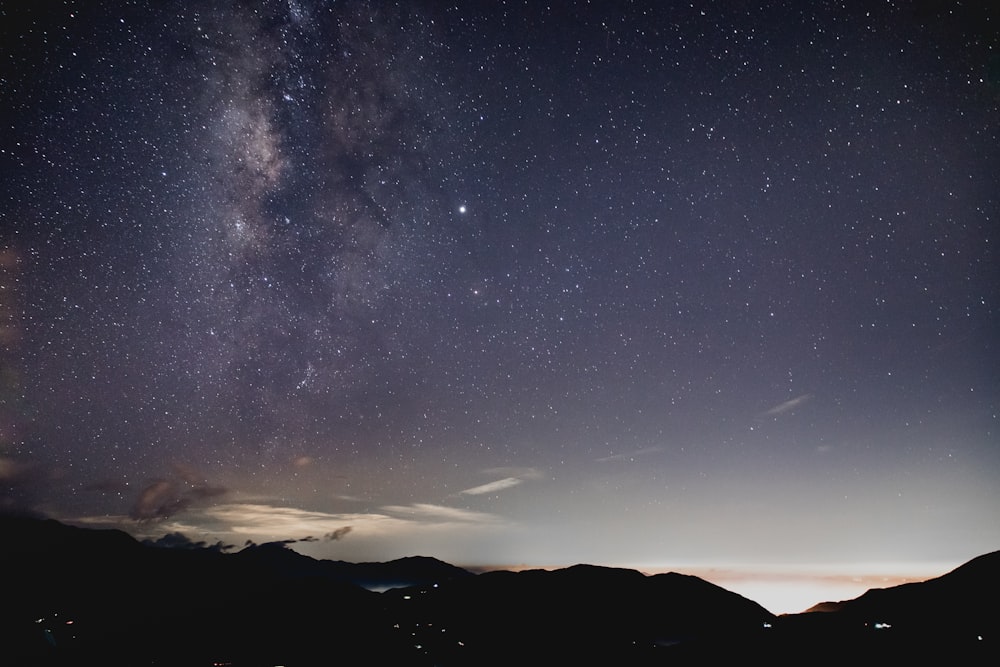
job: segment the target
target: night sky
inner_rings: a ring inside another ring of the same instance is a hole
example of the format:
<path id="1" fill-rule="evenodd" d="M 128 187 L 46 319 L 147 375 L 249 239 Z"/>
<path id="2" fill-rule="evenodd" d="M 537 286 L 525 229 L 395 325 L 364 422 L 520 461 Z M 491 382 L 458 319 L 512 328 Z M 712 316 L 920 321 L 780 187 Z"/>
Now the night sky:
<path id="1" fill-rule="evenodd" d="M 4 2 L 0 15 L 0 506 L 154 538 L 172 532 L 211 543 L 313 538 L 293 546 L 315 557 L 377 561 L 420 553 L 463 565 L 592 563 L 644 567 L 910 567 L 924 562 L 954 565 L 1000 547 L 1000 264 L 1000 11 L 990 2 L 313 2 Z"/>

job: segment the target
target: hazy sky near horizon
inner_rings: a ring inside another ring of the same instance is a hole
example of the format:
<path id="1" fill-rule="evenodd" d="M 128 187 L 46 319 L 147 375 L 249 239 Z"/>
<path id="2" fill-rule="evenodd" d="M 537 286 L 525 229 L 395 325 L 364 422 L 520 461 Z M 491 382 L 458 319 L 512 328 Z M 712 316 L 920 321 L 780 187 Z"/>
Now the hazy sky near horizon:
<path id="1" fill-rule="evenodd" d="M 1000 480 L 997 229 L 1000 191 L 1000 12 L 988 3 L 856 2 L 327 3 L 288 2 L 7 2 L 0 10 L 0 170 L 0 504 L 74 521 L 224 541 L 316 538 L 295 547 L 328 559 L 381 560 L 419 553 L 459 563 L 741 564 L 959 562 L 1000 547 Z"/>

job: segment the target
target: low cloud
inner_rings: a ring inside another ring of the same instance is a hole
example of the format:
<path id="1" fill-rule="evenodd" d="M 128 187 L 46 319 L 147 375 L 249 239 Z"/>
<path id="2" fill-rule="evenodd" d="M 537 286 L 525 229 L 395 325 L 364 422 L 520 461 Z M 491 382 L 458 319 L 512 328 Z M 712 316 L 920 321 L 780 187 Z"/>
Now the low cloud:
<path id="1" fill-rule="evenodd" d="M 28 476 L 33 467 L 28 464 L 21 463 L 12 459 L 4 457 L 0 457 L 0 482 L 5 483 L 10 483 L 15 482 Z"/>
<path id="2" fill-rule="evenodd" d="M 231 544 L 248 546 L 278 543 L 315 557 L 328 557 L 335 548 L 338 557 L 361 561 L 431 552 L 440 557 L 448 557 L 449 553 L 467 554 L 476 549 L 489 549 L 483 546 L 517 528 L 517 524 L 499 515 L 440 504 L 423 503 L 387 505 L 372 512 L 329 512 L 258 502 L 229 502 L 225 501 L 192 505 L 184 513 L 159 521 L 137 521 L 125 515 L 111 516 L 107 515 L 78 517 L 71 521 L 76 524 L 125 529 L 141 540 L 164 540 L 163 546 L 218 548 Z M 158 485 L 150 491 L 151 500 L 162 500 L 167 486 Z M 163 533 L 181 533 L 167 536 L 165 541 Z"/>
<path id="3" fill-rule="evenodd" d="M 324 535 L 324 540 L 331 541 L 336 541 L 341 539 L 347 535 L 352 530 L 352 526 L 345 526 Z"/>
<path id="4" fill-rule="evenodd" d="M 214 544 L 210 544 L 205 541 L 194 541 L 179 531 L 175 531 L 164 535 L 156 540 L 148 539 L 143 540 L 142 543 L 151 547 L 195 550 L 203 550 L 223 552 L 233 549 L 236 545 L 228 544 L 224 544 L 221 540 Z"/>
<path id="5" fill-rule="evenodd" d="M 142 488 L 137 499 L 130 512 L 130 517 L 136 521 L 147 522 L 166 519 L 205 501 L 220 497 L 229 491 L 225 488 L 209 484 L 205 479 L 186 466 L 174 466 L 174 476 L 155 479 Z"/>
<path id="6" fill-rule="evenodd" d="M 155 479 L 140 491 L 139 496 L 130 512 L 132 518 L 139 521 L 148 521 L 167 518 L 187 508 L 190 504 L 190 500 L 181 496 L 176 482 L 164 479 Z"/>
<path id="7" fill-rule="evenodd" d="M 229 532 L 240 535 L 253 535 L 270 540 L 299 535 L 306 536 L 323 535 L 323 541 L 339 540 L 358 527 L 363 527 L 367 535 L 389 533 L 402 527 L 405 522 L 385 514 L 361 513 L 330 513 L 275 505 L 243 503 L 226 503 L 203 509 L 202 520 L 216 527 L 216 532 Z"/>

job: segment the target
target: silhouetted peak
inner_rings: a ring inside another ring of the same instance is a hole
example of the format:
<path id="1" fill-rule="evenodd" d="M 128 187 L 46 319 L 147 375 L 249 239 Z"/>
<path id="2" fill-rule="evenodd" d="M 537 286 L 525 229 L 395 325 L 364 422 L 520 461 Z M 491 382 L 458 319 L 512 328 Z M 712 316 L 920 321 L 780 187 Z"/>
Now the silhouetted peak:
<path id="1" fill-rule="evenodd" d="M 1000 551 L 995 551 L 974 558 L 942 576 L 936 580 L 950 580 L 967 579 L 976 580 L 981 582 L 986 580 L 997 582 L 1000 578 Z"/>
<path id="2" fill-rule="evenodd" d="M 801 613 L 828 613 L 840 611 L 846 603 L 846 601 L 823 601 L 812 606 Z"/>
<path id="3" fill-rule="evenodd" d="M 36 554 L 53 554 L 68 553 L 74 550 L 99 548 L 108 549 L 137 549 L 142 547 L 135 539 L 122 530 L 83 528 L 63 523 L 53 519 L 39 518 L 24 514 L 0 514 L 0 530 L 8 556 L 13 553 Z"/>

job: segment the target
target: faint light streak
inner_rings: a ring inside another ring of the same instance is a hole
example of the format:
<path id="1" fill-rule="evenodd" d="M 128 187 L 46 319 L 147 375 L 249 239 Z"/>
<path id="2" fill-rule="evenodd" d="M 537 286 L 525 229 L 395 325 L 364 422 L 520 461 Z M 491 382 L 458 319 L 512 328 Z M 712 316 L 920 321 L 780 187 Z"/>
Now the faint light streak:
<path id="1" fill-rule="evenodd" d="M 776 416 L 795 409 L 813 398 L 813 394 L 804 394 L 781 403 L 773 407 L 762 413 L 762 416 Z"/>
<path id="2" fill-rule="evenodd" d="M 619 454 L 615 454 L 596 459 L 596 462 L 603 463 L 608 462 L 630 460 L 646 454 L 661 452 L 665 448 L 657 446 L 655 447 L 648 447 Z"/>
<path id="3" fill-rule="evenodd" d="M 515 477 L 508 477 L 461 491 L 462 494 L 471 495 L 480 495 L 494 493 L 514 487 L 521 484 L 524 481 Z"/>

